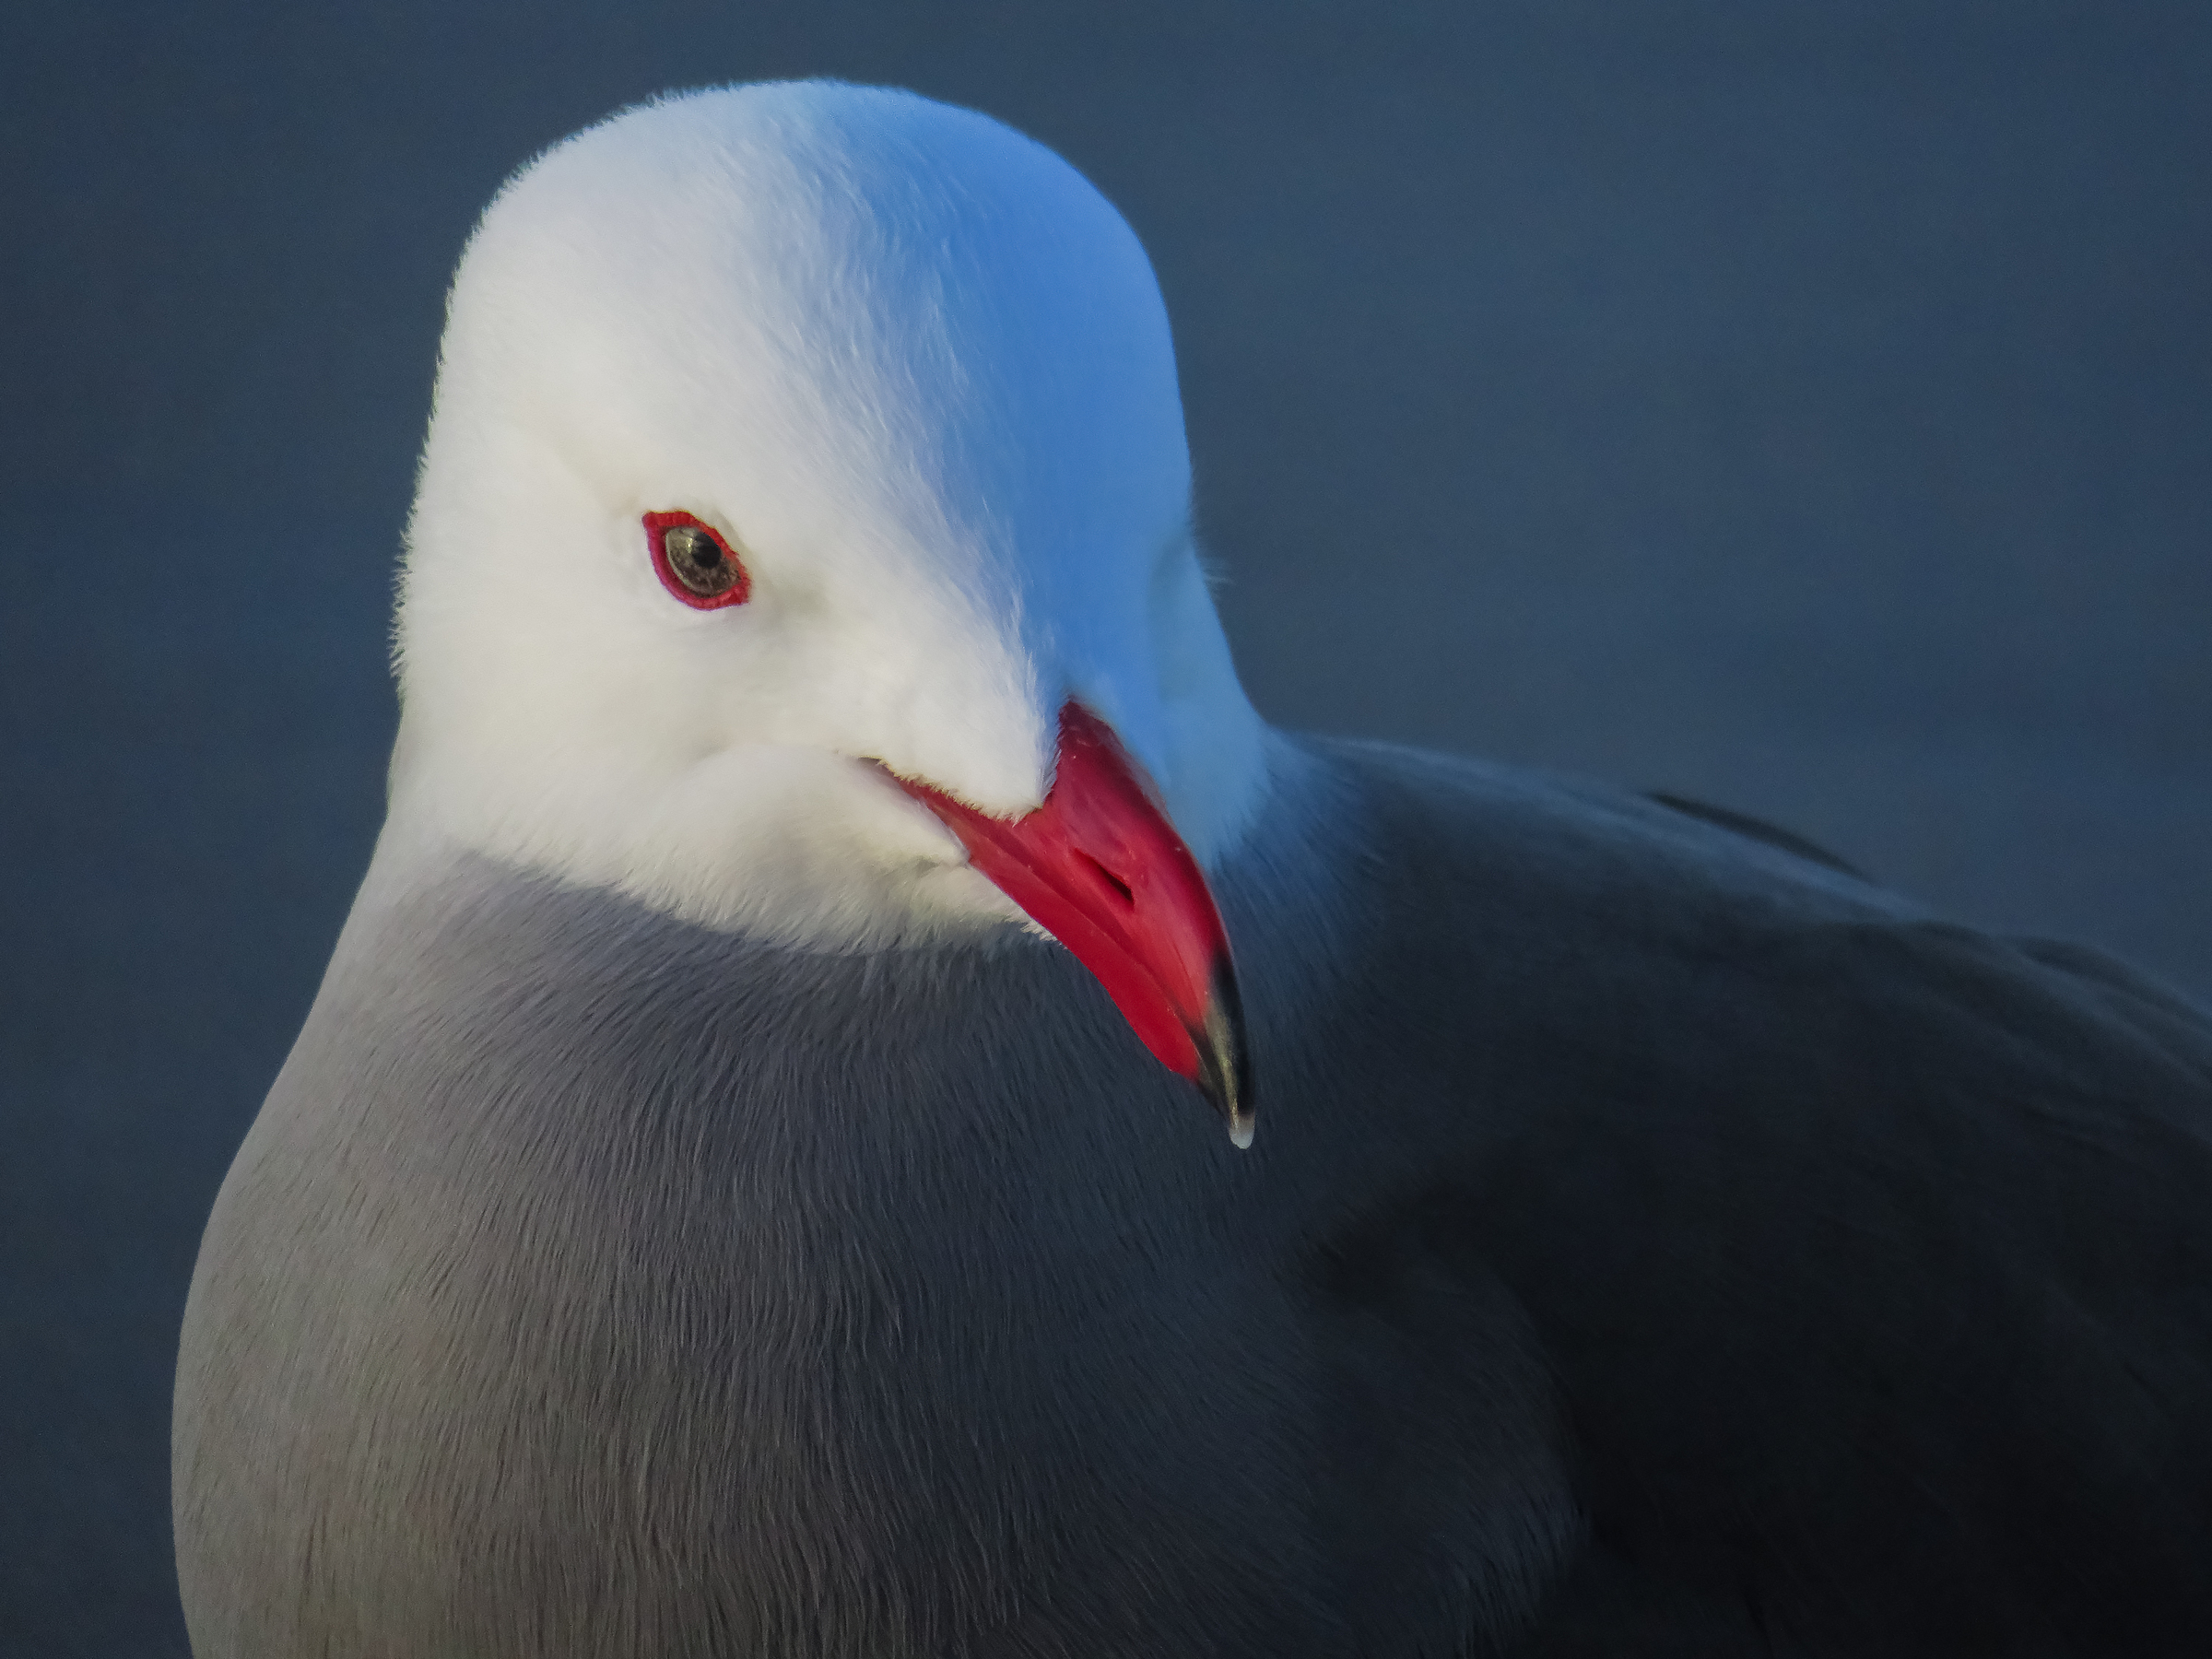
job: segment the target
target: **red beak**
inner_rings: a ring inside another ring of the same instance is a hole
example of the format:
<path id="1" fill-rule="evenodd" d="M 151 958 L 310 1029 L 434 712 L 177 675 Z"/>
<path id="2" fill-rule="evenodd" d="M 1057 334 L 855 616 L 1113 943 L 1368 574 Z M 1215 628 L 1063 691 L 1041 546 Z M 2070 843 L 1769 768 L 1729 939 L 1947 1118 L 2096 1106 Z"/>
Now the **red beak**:
<path id="1" fill-rule="evenodd" d="M 1243 1020 L 1226 930 L 1197 863 L 1170 822 L 1140 769 L 1108 725 L 1072 700 L 1062 709 L 1056 778 L 1042 806 L 1015 820 L 993 818 L 923 782 L 892 774 L 906 792 L 933 810 L 965 845 L 972 864 L 1091 971 L 1135 1033 L 1167 1067 L 1194 1083 L 1226 1119 L 1234 1144 L 1248 1147 L 1253 1129 L 1253 1101 Z"/>

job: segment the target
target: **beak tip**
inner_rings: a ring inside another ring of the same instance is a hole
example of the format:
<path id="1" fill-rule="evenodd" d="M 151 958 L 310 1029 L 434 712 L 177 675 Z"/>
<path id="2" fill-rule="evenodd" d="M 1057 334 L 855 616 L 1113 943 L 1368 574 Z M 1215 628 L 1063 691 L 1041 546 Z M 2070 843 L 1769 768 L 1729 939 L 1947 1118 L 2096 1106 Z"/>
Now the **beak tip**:
<path id="1" fill-rule="evenodd" d="M 1225 952 L 1213 963 L 1210 992 L 1202 1025 L 1191 1033 L 1200 1054 L 1200 1088 L 1226 1123 L 1232 1146 L 1241 1150 L 1250 1148 L 1254 1135 L 1255 1113 L 1242 1007 L 1233 970 Z"/>

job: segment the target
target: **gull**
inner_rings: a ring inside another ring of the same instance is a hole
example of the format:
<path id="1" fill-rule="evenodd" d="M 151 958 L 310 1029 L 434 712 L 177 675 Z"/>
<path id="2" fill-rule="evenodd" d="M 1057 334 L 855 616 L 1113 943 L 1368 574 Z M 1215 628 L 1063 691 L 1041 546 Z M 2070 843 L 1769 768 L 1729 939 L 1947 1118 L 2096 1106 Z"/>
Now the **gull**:
<path id="1" fill-rule="evenodd" d="M 505 187 L 477 229 L 455 278 L 397 604 L 400 720 L 384 829 L 306 1024 L 224 1184 L 205 1235 L 182 1335 L 173 1438 L 178 1577 L 199 1659 L 766 1655 L 784 1659 L 1660 1653 L 2168 1654 L 2212 1651 L 2212 1019 L 2098 952 L 1970 931 L 1748 819 L 1547 775 L 1268 727 L 1241 690 L 1191 525 L 1189 462 L 1169 323 L 1144 250 L 1117 212 L 1065 161 L 986 117 L 895 91 L 805 82 L 708 90 L 636 107 L 549 150 Z M 1343 582 L 1362 581 L 1360 525 L 1344 524 Z"/>

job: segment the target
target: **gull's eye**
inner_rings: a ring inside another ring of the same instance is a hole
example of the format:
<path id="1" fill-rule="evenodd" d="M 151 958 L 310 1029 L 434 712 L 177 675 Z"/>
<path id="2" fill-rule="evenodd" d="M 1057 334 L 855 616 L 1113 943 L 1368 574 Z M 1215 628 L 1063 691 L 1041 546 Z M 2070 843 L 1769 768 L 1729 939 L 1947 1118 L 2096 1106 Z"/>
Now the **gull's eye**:
<path id="1" fill-rule="evenodd" d="M 648 512 L 642 517 L 655 571 L 665 588 L 683 603 L 700 609 L 720 608 L 743 603 L 749 595 L 749 578 L 738 556 L 722 534 L 687 512 Z"/>

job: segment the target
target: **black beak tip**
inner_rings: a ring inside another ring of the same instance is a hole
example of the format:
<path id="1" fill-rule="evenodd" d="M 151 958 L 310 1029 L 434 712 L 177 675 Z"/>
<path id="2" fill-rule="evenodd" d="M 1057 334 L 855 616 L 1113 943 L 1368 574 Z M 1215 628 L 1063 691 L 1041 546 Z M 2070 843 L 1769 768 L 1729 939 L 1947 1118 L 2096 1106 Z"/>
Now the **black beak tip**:
<path id="1" fill-rule="evenodd" d="M 1252 1146 L 1255 1125 L 1255 1105 L 1243 1011 L 1232 965 L 1225 952 L 1214 961 L 1203 1030 L 1193 1033 L 1200 1062 L 1199 1088 L 1225 1121 L 1233 1146 L 1241 1150 Z"/>

